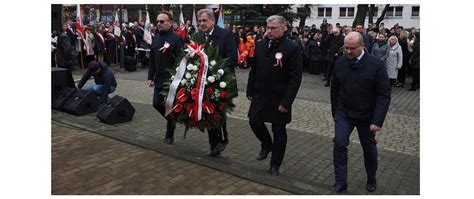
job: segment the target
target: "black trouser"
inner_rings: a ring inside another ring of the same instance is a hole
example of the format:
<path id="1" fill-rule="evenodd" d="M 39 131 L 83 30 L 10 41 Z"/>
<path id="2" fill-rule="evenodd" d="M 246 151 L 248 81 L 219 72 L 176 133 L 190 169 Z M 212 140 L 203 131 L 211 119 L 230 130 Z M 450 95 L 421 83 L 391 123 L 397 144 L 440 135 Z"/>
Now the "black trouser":
<path id="1" fill-rule="evenodd" d="M 325 84 L 329 85 L 331 80 L 331 78 L 334 68 L 334 62 L 332 62 L 328 61 L 327 64 L 327 74 L 326 72 L 327 83 Z"/>
<path id="2" fill-rule="evenodd" d="M 164 96 L 160 94 L 161 90 L 161 88 L 155 87 L 154 89 L 153 102 L 153 106 L 160 114 L 164 116 L 165 115 Z M 167 120 L 167 128 L 165 137 L 167 138 L 171 138 L 174 137 L 174 132 L 176 125 L 176 124 L 173 120 L 168 117 L 164 118 Z"/>
<path id="3" fill-rule="evenodd" d="M 376 179 L 376 173 L 378 166 L 378 159 L 377 161 L 378 154 L 375 137 L 375 133 L 370 131 L 370 122 L 364 122 L 354 119 L 348 118 L 346 113 L 338 107 L 336 111 L 334 119 L 335 125 L 335 132 L 333 154 L 333 163 L 334 167 L 336 184 L 342 185 L 347 183 L 347 177 L 348 151 L 347 147 L 350 143 L 349 138 L 354 128 L 357 128 L 360 142 L 363 150 L 364 162 L 368 183 L 375 183 Z"/>
<path id="4" fill-rule="evenodd" d="M 249 122 L 252 130 L 261 143 L 261 150 L 272 151 L 272 155 L 270 163 L 270 166 L 280 166 L 282 163 L 284 157 L 287 141 L 286 124 L 272 123 L 272 131 L 274 136 L 273 143 L 270 134 L 263 121 L 258 118 L 251 118 Z"/>
<path id="5" fill-rule="evenodd" d="M 404 84 L 405 84 L 406 74 L 407 67 L 404 64 L 401 69 L 398 70 L 398 72 L 397 79 L 399 83 Z"/>
<path id="6" fill-rule="evenodd" d="M 419 68 L 412 68 L 411 72 L 413 80 L 412 84 L 412 88 L 415 88 L 413 89 L 419 88 L 420 84 L 420 72 Z"/>

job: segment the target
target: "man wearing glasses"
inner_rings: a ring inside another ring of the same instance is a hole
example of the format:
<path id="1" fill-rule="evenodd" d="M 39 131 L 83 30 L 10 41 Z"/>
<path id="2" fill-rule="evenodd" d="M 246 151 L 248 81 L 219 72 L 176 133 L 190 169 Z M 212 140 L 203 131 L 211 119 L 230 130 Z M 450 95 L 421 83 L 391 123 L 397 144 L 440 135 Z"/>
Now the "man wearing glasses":
<path id="1" fill-rule="evenodd" d="M 331 190 L 338 193 L 347 189 L 347 172 L 348 152 L 349 138 L 352 131 L 356 126 L 358 133 L 360 142 L 362 146 L 364 154 L 364 161 L 367 177 L 367 184 L 366 189 L 370 192 L 376 191 L 377 150 L 375 136 L 377 131 L 380 131 L 388 110 L 391 98 L 391 89 L 385 63 L 374 56 L 364 51 L 364 41 L 362 35 L 358 32 L 350 32 L 344 39 L 345 56 L 341 57 L 336 61 L 331 84 L 331 98 L 332 114 L 335 124 L 335 132 L 333 154 L 333 161 L 335 173 L 335 184 Z"/>
<path id="2" fill-rule="evenodd" d="M 160 93 L 163 88 L 163 83 L 171 78 L 171 76 L 167 69 L 174 69 L 176 60 L 180 54 L 184 44 L 182 38 L 171 29 L 171 25 L 173 18 L 169 12 L 163 11 L 157 17 L 157 24 L 158 34 L 152 39 L 148 75 L 148 80 L 146 83 L 148 87 L 154 87 L 153 106 L 160 114 L 165 115 L 164 98 Z M 166 144 L 172 144 L 174 140 L 174 132 L 176 125 L 174 121 L 169 118 L 165 118 L 167 121 L 167 128 L 164 140 L 162 141 Z"/>
<path id="3" fill-rule="evenodd" d="M 279 176 L 279 169 L 284 157 L 287 141 L 286 124 L 291 123 L 291 108 L 300 86 L 302 78 L 302 54 L 299 46 L 294 42 L 285 37 L 284 34 L 287 29 L 287 22 L 285 18 L 277 15 L 273 15 L 266 20 L 267 24 L 267 34 L 265 38 L 257 42 L 255 52 L 255 64 L 251 69 L 249 76 L 247 87 L 247 98 L 252 101 L 248 112 L 249 122 L 252 130 L 261 143 L 261 150 L 256 159 L 260 161 L 266 159 L 269 152 L 272 152 L 269 173 L 273 176 Z M 273 139 L 265 125 L 265 122 L 272 123 Z"/>
<path id="4" fill-rule="evenodd" d="M 237 64 L 237 45 L 234 39 L 232 32 L 229 30 L 221 28 L 215 25 L 216 23 L 214 12 L 210 9 L 200 9 L 197 14 L 198 21 L 198 25 L 200 33 L 197 37 L 203 37 L 210 44 L 218 49 L 219 55 L 223 58 L 230 58 L 230 59 L 227 65 L 229 68 L 233 76 L 235 76 L 235 67 Z M 226 123 L 222 124 L 222 129 L 209 129 L 208 131 L 210 150 L 209 156 L 214 157 L 218 156 L 222 151 L 224 151 L 228 143 Z M 234 77 L 234 81 L 230 83 L 230 89 L 233 89 L 233 91 L 228 93 L 235 93 L 235 95 L 229 95 L 229 98 L 237 97 L 238 93 L 237 88 L 237 83 Z"/>

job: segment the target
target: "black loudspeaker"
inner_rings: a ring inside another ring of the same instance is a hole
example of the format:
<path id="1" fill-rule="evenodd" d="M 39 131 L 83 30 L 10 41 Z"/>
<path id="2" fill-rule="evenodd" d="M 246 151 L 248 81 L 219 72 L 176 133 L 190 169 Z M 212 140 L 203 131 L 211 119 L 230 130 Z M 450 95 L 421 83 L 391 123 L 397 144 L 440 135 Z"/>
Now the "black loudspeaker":
<path id="1" fill-rule="evenodd" d="M 131 104 L 126 98 L 116 95 L 107 102 L 106 106 L 102 107 L 102 109 L 98 112 L 97 116 L 100 120 L 101 121 L 108 124 L 115 124 L 124 122 L 131 121 L 135 112 L 135 110 Z"/>
<path id="2" fill-rule="evenodd" d="M 53 97 L 60 94 L 62 89 L 65 87 L 76 88 L 74 82 L 71 72 L 67 69 L 63 68 L 53 67 L 51 69 L 52 74 L 51 75 L 51 83 L 52 87 L 51 89 L 52 95 L 52 99 L 54 98 Z"/>
<path id="3" fill-rule="evenodd" d="M 56 110 L 63 110 L 63 108 L 68 99 L 70 99 L 76 91 L 76 89 L 75 88 L 65 87 L 64 88 L 60 90 L 59 94 L 53 96 L 52 108 Z"/>
<path id="4" fill-rule="evenodd" d="M 85 90 L 79 90 L 70 98 L 69 98 L 63 108 L 64 111 L 78 116 L 87 114 L 97 112 L 97 111 L 99 107 L 99 101 L 97 97 L 93 92 Z"/>
<path id="5" fill-rule="evenodd" d="M 136 67 L 137 61 L 135 58 L 136 57 L 130 56 L 126 56 L 124 57 L 125 59 L 125 70 L 130 71 L 128 72 L 136 71 Z"/>

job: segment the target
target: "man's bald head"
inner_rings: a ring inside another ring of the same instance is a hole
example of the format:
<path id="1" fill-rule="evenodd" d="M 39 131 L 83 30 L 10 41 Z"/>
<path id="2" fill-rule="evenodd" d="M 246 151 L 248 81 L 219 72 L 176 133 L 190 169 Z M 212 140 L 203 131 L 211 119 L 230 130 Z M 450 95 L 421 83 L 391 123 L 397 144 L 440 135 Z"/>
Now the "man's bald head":
<path id="1" fill-rule="evenodd" d="M 349 33 L 345 36 L 344 43 L 348 42 L 353 43 L 360 45 L 364 45 L 363 36 L 358 32 L 351 32 Z"/>
<path id="2" fill-rule="evenodd" d="M 364 45 L 362 34 L 361 34 L 358 32 L 349 32 L 344 39 L 344 47 L 346 51 L 346 55 L 349 59 L 353 59 L 358 57 L 362 52 L 364 48 L 365 44 Z"/>

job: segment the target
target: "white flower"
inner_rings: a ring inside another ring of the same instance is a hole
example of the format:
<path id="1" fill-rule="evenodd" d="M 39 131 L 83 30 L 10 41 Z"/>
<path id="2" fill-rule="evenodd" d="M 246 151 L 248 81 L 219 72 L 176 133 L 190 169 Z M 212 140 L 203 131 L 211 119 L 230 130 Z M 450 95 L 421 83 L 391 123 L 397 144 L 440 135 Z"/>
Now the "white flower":
<path id="1" fill-rule="evenodd" d="M 193 79 L 195 78 L 191 79 L 191 84 L 194 84 L 195 83 L 195 79 Z"/>
<path id="2" fill-rule="evenodd" d="M 188 64 L 186 68 L 188 69 L 186 70 L 190 70 L 188 71 L 192 70 L 193 66 L 193 64 L 189 63 L 191 64 Z"/>
<path id="3" fill-rule="evenodd" d="M 175 76 L 173 76 L 175 75 L 171 76 L 171 80 L 174 80 Z"/>
<path id="4" fill-rule="evenodd" d="M 215 60 L 212 60 L 210 63 L 211 66 L 215 66 L 217 64 Z"/>
<path id="5" fill-rule="evenodd" d="M 192 69 L 193 71 L 197 71 L 198 70 L 198 66 L 194 65 L 193 65 Z"/>
<path id="6" fill-rule="evenodd" d="M 177 72 L 179 69 L 179 67 L 177 67 L 176 70 Z"/>
<path id="7" fill-rule="evenodd" d="M 224 74 L 224 70 L 223 69 L 219 69 L 217 72 L 218 74 L 223 75 Z"/>
<path id="8" fill-rule="evenodd" d="M 226 87 L 226 83 L 224 82 L 220 82 L 220 86 L 221 88 L 225 88 Z"/>
<path id="9" fill-rule="evenodd" d="M 185 77 L 187 78 L 185 79 L 189 79 L 193 76 L 189 73 L 186 73 Z"/>
<path id="10" fill-rule="evenodd" d="M 211 83 L 213 83 L 215 81 L 215 77 L 214 76 L 210 76 L 206 79 Z"/>
<path id="11" fill-rule="evenodd" d="M 185 85 L 187 82 L 187 80 L 186 79 L 182 79 L 181 81 L 181 85 Z"/>

